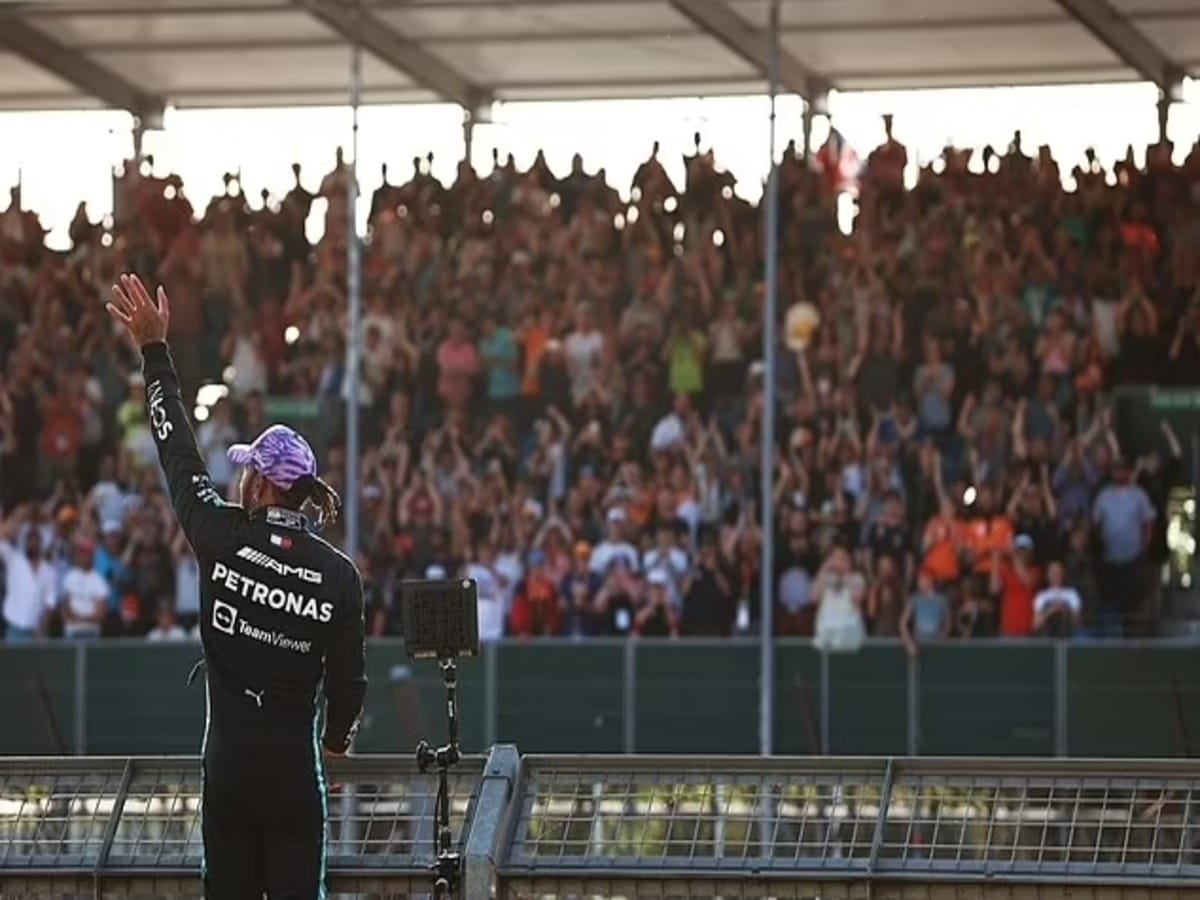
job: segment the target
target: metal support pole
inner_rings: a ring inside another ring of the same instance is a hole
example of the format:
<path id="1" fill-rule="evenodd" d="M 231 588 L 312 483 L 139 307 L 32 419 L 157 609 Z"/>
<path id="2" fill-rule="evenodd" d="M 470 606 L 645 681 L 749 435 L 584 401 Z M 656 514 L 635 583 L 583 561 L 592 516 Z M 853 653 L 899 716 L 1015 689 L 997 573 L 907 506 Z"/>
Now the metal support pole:
<path id="1" fill-rule="evenodd" d="M 347 290 L 348 312 L 346 372 L 347 385 L 346 402 L 345 551 L 352 560 L 356 559 L 359 548 L 359 456 L 359 401 L 361 318 L 361 252 L 356 217 L 358 194 L 357 176 L 358 148 L 358 122 L 362 75 L 361 71 L 362 49 L 356 43 L 351 49 L 350 102 L 352 117 L 351 158 L 349 163 L 347 245 Z"/>
<path id="2" fill-rule="evenodd" d="M 821 649 L 819 659 L 819 682 L 820 752 L 824 757 L 831 754 L 831 722 L 832 714 L 831 681 L 831 664 L 830 655 L 827 650 Z"/>
<path id="3" fill-rule="evenodd" d="M 361 257 L 357 223 L 358 185 L 357 181 L 358 145 L 358 122 L 362 76 L 362 49 L 356 43 L 351 49 L 349 98 L 352 118 L 351 152 L 347 192 L 347 291 L 348 313 L 346 369 L 346 466 L 344 492 L 345 496 L 345 551 L 351 560 L 356 560 L 359 548 L 359 468 L 360 460 L 359 437 L 359 400 L 361 317 Z M 356 792 L 354 786 L 348 784 L 342 789 L 340 841 L 345 848 L 355 847 L 357 841 Z"/>
<path id="4" fill-rule="evenodd" d="M 82 641 L 75 644 L 74 663 L 74 690 L 75 702 L 73 726 L 74 736 L 74 751 L 76 755 L 85 755 L 87 742 L 87 665 L 88 641 Z"/>
<path id="5" fill-rule="evenodd" d="M 622 683 L 623 691 L 623 753 L 632 754 L 636 752 L 636 677 L 636 646 L 634 640 L 626 640 L 623 649 L 623 679 Z"/>
<path id="6" fill-rule="evenodd" d="M 1069 653 L 1067 643 L 1060 640 L 1054 644 L 1054 674 L 1055 686 L 1054 709 L 1054 752 L 1056 757 L 1065 757 L 1069 755 Z"/>
<path id="7" fill-rule="evenodd" d="M 482 646 L 485 677 L 484 716 L 485 728 L 484 741 L 489 747 L 497 741 L 498 725 L 498 661 L 497 657 L 499 650 L 498 644 L 493 641 L 488 641 Z"/>
<path id="8" fill-rule="evenodd" d="M 804 105 L 802 115 L 802 139 L 803 155 L 806 167 L 812 153 L 812 135 L 814 115 L 814 108 L 813 103 L 809 100 L 803 100 Z"/>
<path id="9" fill-rule="evenodd" d="M 135 116 L 133 120 L 132 132 L 133 148 L 133 158 L 136 170 L 138 169 L 143 158 L 143 146 L 145 129 L 141 119 Z"/>
<path id="10" fill-rule="evenodd" d="M 472 158 L 473 144 L 475 121 L 475 115 L 469 110 L 464 112 L 463 128 L 464 150 L 464 159 L 470 165 Z"/>
<path id="11" fill-rule="evenodd" d="M 920 745 L 920 685 L 919 658 L 906 654 L 907 663 L 906 670 L 906 708 L 907 716 L 906 739 L 906 751 L 908 756 L 913 757 L 919 755 Z"/>
<path id="12" fill-rule="evenodd" d="M 1165 143 L 1167 139 L 1167 135 L 1169 118 L 1172 101 L 1168 94 L 1161 92 L 1157 104 L 1158 132 L 1158 139 L 1160 143 Z"/>
<path id="13" fill-rule="evenodd" d="M 776 402 L 775 379 L 778 231 L 778 181 L 775 149 L 776 129 L 776 97 L 779 79 L 779 37 L 780 1 L 773 0 L 770 7 L 769 138 L 770 166 L 766 197 L 765 316 L 763 336 L 763 415 L 760 453 L 762 537 L 760 592 L 760 754 L 767 756 L 773 753 L 774 676 L 775 667 L 773 633 L 773 559 L 774 527 L 773 488 Z"/>

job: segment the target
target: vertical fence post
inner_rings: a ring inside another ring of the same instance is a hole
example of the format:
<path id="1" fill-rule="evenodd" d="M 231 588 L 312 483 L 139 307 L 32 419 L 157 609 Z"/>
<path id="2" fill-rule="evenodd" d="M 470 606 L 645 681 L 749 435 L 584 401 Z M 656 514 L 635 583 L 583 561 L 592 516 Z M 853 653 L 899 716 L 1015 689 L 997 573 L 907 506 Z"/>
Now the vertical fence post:
<path id="1" fill-rule="evenodd" d="M 484 745 L 490 748 L 497 741 L 498 727 L 498 656 L 499 649 L 497 641 L 488 641 L 483 644 L 484 680 Z"/>
<path id="2" fill-rule="evenodd" d="M 624 643 L 623 654 L 623 679 L 622 683 L 623 693 L 623 752 L 629 754 L 636 752 L 636 676 L 637 672 L 635 642 L 631 639 L 627 638 Z"/>
<path id="3" fill-rule="evenodd" d="M 1054 752 L 1057 757 L 1065 757 L 1069 755 L 1069 656 L 1067 641 L 1058 640 L 1054 646 Z"/>
<path id="4" fill-rule="evenodd" d="M 828 650 L 821 649 L 820 656 L 819 681 L 820 685 L 820 747 L 822 755 L 829 755 L 831 751 L 831 708 L 830 657 Z"/>
<path id="5" fill-rule="evenodd" d="M 906 653 L 907 665 L 906 669 L 907 677 L 907 739 L 906 754 L 911 757 L 919 755 L 920 749 L 920 719 L 919 658 Z"/>
<path id="6" fill-rule="evenodd" d="M 87 658 L 88 640 L 74 643 L 74 681 L 73 685 L 74 699 L 73 722 L 73 735 L 74 753 L 81 756 L 87 753 Z"/>

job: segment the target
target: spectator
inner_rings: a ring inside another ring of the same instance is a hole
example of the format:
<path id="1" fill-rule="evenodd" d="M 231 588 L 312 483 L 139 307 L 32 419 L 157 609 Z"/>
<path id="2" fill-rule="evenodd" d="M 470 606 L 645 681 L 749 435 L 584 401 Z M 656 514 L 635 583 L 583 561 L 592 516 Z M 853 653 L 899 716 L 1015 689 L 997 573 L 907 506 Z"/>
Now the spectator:
<path id="1" fill-rule="evenodd" d="M 918 574 L 916 591 L 908 598 L 900 622 L 900 635 L 909 654 L 915 656 L 921 646 L 946 638 L 950 633 L 952 622 L 950 606 L 947 598 L 936 590 L 934 578 L 930 572 L 922 569 Z"/>
<path id="2" fill-rule="evenodd" d="M 1063 564 L 1057 560 L 1050 563 L 1047 569 L 1047 585 L 1034 597 L 1034 627 L 1037 634 L 1052 637 L 1068 637 L 1074 634 L 1080 626 L 1083 607 L 1082 599 L 1075 588 L 1067 586 L 1065 579 L 1065 569 Z"/>
<path id="3" fill-rule="evenodd" d="M 866 593 L 866 583 L 863 575 L 853 569 L 850 554 L 843 548 L 837 547 L 832 550 L 819 571 L 812 590 L 817 599 L 814 646 L 819 650 L 844 652 L 859 649 L 866 636 L 862 610 Z"/>
<path id="4" fill-rule="evenodd" d="M 108 612 L 109 585 L 96 568 L 96 547 L 89 539 L 76 542 L 74 563 L 66 573 L 63 582 L 63 597 L 60 611 L 63 622 L 63 633 L 65 638 L 92 638 L 99 637 Z"/>
<path id="5" fill-rule="evenodd" d="M 20 507 L 0 524 L 0 557 L 5 567 L 5 585 L 3 611 L 6 640 L 12 643 L 25 642 L 48 633 L 49 620 L 57 605 L 55 574 L 52 565 L 43 557 L 43 537 L 39 529 L 26 529 L 20 550 L 13 542 L 28 511 L 27 507 Z"/>
<path id="6" fill-rule="evenodd" d="M 174 605 L 168 600 L 160 600 L 157 605 L 155 621 L 155 625 L 146 635 L 146 640 L 153 643 L 164 642 L 174 642 L 187 640 L 189 636 L 187 631 L 183 628 L 176 618 Z"/>
<path id="7" fill-rule="evenodd" d="M 1032 538 L 1025 534 L 1018 534 L 1012 541 L 1011 548 L 1007 551 L 994 547 L 991 552 L 989 589 L 999 608 L 999 633 L 1006 637 L 1027 637 L 1033 634 L 1034 620 L 1033 602 L 1040 585 L 1040 573 L 1033 563 L 1035 546 Z"/>
<path id="8" fill-rule="evenodd" d="M 495 549 L 490 541 L 484 540 L 477 544 L 472 562 L 466 568 L 465 577 L 472 579 L 476 582 L 477 589 L 478 623 L 480 640 L 486 642 L 493 641 L 503 636 L 505 611 L 504 606 L 504 589 L 507 581 L 497 572 Z"/>
<path id="9" fill-rule="evenodd" d="M 1132 471 L 1127 461 L 1119 460 L 1114 465 L 1111 483 L 1100 491 L 1093 504 L 1092 517 L 1102 552 L 1103 574 L 1101 580 L 1101 610 L 1102 628 L 1107 633 L 1133 635 L 1137 626 L 1134 617 L 1146 589 L 1145 555 L 1150 543 L 1156 515 L 1145 492 L 1132 481 Z"/>
<path id="10" fill-rule="evenodd" d="M 734 590 L 735 578 L 721 559 L 717 542 L 714 536 L 706 535 L 701 541 L 695 568 L 684 581 L 680 629 L 684 635 L 717 637 L 731 634 L 735 627 L 737 598 Z M 650 571 L 662 572 L 661 567 Z"/>
<path id="11" fill-rule="evenodd" d="M 602 578 L 589 567 L 592 549 L 586 541 L 579 541 L 572 549 L 570 567 L 563 579 L 560 591 L 565 607 L 565 634 L 580 637 L 608 634 L 609 630 L 606 611 L 599 602 Z"/>
<path id="12" fill-rule="evenodd" d="M 592 548 L 589 566 L 592 572 L 605 575 L 615 561 L 620 561 L 627 569 L 637 572 L 639 565 L 638 554 L 632 545 L 625 538 L 626 511 L 621 507 L 615 506 L 609 509 L 606 517 L 608 525 L 606 538 Z"/>
<path id="13" fill-rule="evenodd" d="M 553 636 L 561 633 L 562 604 L 557 587 L 546 570 L 546 556 L 541 550 L 533 550 L 529 555 L 527 569 L 515 592 L 511 614 L 511 629 L 514 634 L 525 637 L 538 636 Z"/>
<path id="14" fill-rule="evenodd" d="M 635 618 L 634 627 L 637 634 L 650 637 L 678 636 L 678 615 L 669 598 L 670 577 L 663 569 L 654 569 L 645 576 L 646 589 L 644 597 L 638 606 Z"/>

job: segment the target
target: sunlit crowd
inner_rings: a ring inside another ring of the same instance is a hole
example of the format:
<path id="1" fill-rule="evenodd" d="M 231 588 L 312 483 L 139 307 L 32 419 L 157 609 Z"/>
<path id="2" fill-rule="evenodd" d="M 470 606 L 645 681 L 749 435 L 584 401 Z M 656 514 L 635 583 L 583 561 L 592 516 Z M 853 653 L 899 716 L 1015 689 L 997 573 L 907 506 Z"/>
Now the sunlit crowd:
<path id="1" fill-rule="evenodd" d="M 330 484 L 357 497 L 370 632 L 397 635 L 400 580 L 462 573 L 477 580 L 482 637 L 727 636 L 758 627 L 763 542 L 774 548 L 770 580 L 776 633 L 850 651 L 869 637 L 899 638 L 912 653 L 930 641 L 979 637 L 1154 635 L 1159 608 L 1167 491 L 1183 475 L 1181 437 L 1164 421 L 1136 451 L 1122 445 L 1110 398 L 1117 386 L 1200 384 L 1200 148 L 1176 166 L 1166 144 L 1106 171 L 1090 155 L 1066 175 L 1044 147 L 989 148 L 975 167 L 971 151 L 951 148 L 906 185 L 910 159 L 887 125 L 888 138 L 856 166 L 831 142 L 807 159 L 790 146 L 780 165 L 779 339 L 772 372 L 763 367 L 765 221 L 698 139 L 682 184 L 673 183 L 653 149 L 624 195 L 577 159 L 569 172 L 553 173 L 540 155 L 527 170 L 501 158 L 486 175 L 462 164 L 452 185 L 434 179 L 425 158 L 375 191 L 362 252 L 361 480 L 345 484 L 348 169 L 342 160 L 316 178 L 297 167 L 287 196 L 246 198 L 231 174 L 224 194 L 196 209 L 182 181 L 130 163 L 117 183 L 113 227 L 90 224 L 81 205 L 67 253 L 47 250 L 38 218 L 15 200 L 0 217 L 0 545 L 6 640 L 119 636 L 189 640 L 199 614 L 196 560 L 175 526 L 148 429 L 137 357 L 103 315 L 108 286 L 125 269 L 166 286 L 173 303 L 170 342 L 188 398 L 195 397 L 196 435 L 216 484 L 236 496 L 227 447 L 282 419 L 311 436 Z M 774 534 L 761 533 L 763 381 L 770 378 L 779 404 L 771 482 Z M 318 198 L 326 208 L 323 238 L 310 244 L 304 227 Z M 838 229 L 839 196 L 857 203 L 849 235 Z"/>

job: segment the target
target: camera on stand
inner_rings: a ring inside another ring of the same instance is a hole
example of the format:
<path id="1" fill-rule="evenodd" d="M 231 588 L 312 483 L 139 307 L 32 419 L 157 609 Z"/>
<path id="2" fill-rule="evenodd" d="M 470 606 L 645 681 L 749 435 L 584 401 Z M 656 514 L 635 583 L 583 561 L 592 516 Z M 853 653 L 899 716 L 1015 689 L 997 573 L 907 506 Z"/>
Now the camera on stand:
<path id="1" fill-rule="evenodd" d="M 448 740 L 444 746 L 434 747 L 422 739 L 415 750 L 418 770 L 425 774 L 434 765 L 438 773 L 438 788 L 435 803 L 436 835 L 435 839 L 434 898 L 448 897 L 457 890 L 461 874 L 461 858 L 454 849 L 450 823 L 449 768 L 459 761 L 457 713 L 457 659 L 479 655 L 477 585 L 472 579 L 406 580 L 401 587 L 401 604 L 403 631 L 406 654 L 413 659 L 437 659 L 447 697 Z"/>

